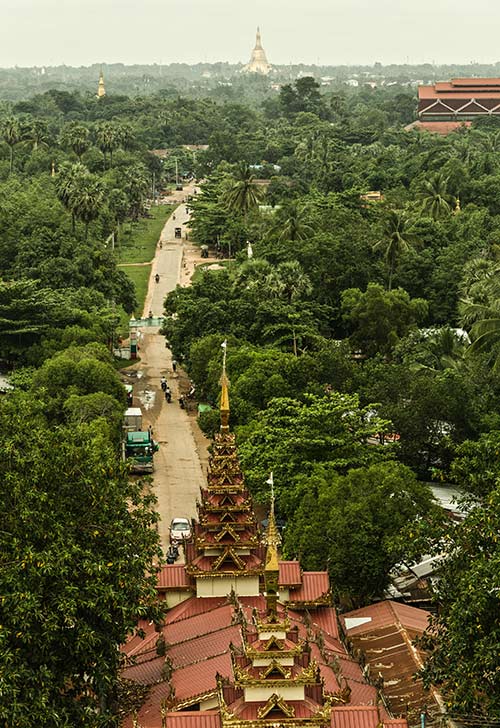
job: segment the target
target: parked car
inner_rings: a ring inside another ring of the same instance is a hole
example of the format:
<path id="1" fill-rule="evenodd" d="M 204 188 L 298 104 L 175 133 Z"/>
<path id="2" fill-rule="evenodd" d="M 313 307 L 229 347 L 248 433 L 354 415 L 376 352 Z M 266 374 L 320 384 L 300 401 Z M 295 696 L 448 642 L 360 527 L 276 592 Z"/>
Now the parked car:
<path id="1" fill-rule="evenodd" d="M 191 523 L 187 518 L 180 517 L 172 519 L 169 530 L 170 537 L 170 541 L 177 541 L 190 539 L 192 535 Z"/>

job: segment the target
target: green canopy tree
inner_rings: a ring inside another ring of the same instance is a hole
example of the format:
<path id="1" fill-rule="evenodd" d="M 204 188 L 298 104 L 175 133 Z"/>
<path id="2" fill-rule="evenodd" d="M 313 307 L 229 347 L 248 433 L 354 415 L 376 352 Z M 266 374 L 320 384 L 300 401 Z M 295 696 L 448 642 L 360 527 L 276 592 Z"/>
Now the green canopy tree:
<path id="1" fill-rule="evenodd" d="M 314 570 L 328 569 L 334 590 L 344 605 L 357 607 L 370 602 L 374 598 L 383 596 L 390 570 L 406 556 L 405 546 L 409 541 L 401 537 L 408 524 L 430 516 L 434 511 L 431 491 L 426 485 L 419 483 L 410 469 L 395 462 L 384 462 L 364 468 L 350 469 L 346 475 L 340 475 L 330 465 L 318 465 L 310 475 L 299 479 L 296 487 L 301 489 L 302 497 L 285 530 L 284 552 L 289 557 L 298 558 L 305 569 Z"/>
<path id="2" fill-rule="evenodd" d="M 499 602 L 500 598 L 500 489 L 498 479 L 496 486 L 481 505 L 473 509 L 462 523 L 448 528 L 443 536 L 442 543 L 447 554 L 440 572 L 440 577 L 436 587 L 436 600 L 439 605 L 439 613 L 432 620 L 429 628 L 420 643 L 427 652 L 427 658 L 421 674 L 427 687 L 436 686 L 443 696 L 448 714 L 456 721 L 464 720 L 483 723 L 500 718 L 500 618 Z"/>
<path id="3" fill-rule="evenodd" d="M 412 327 L 423 322 L 427 314 L 428 309 L 427 302 L 422 299 L 411 299 L 404 289 L 386 290 L 380 285 L 373 283 L 369 283 L 365 292 L 355 289 L 346 289 L 342 294 L 341 301 L 343 317 L 351 332 L 350 339 L 352 346 L 370 356 L 379 353 L 390 354 L 399 339 L 407 334 Z"/>
<path id="4" fill-rule="evenodd" d="M 287 397 L 272 399 L 266 409 L 258 414 L 248 425 L 237 430 L 241 442 L 239 453 L 249 487 L 260 500 L 264 497 L 269 472 L 274 470 L 279 503 L 286 516 L 292 515 L 300 500 L 302 491 L 295 488 L 295 481 L 298 476 L 310 474 L 317 463 L 329 463 L 338 473 L 345 473 L 348 469 L 373 463 L 388 458 L 388 452 L 381 447 L 374 447 L 367 444 L 367 439 L 388 428 L 388 422 L 373 414 L 374 406 L 360 407 L 357 395 L 342 394 L 333 391 L 323 396 L 305 395 L 303 401 Z"/>
<path id="5" fill-rule="evenodd" d="M 162 612 L 156 601 L 156 561 L 160 556 L 152 496 L 143 496 L 141 483 L 129 480 L 108 437 L 103 420 L 81 425 L 50 427 L 45 423 L 40 402 L 17 394 L 0 402 L 0 424 L 2 457 L 0 462 L 2 523 L 0 534 L 0 590 L 2 597 L 0 640 L 0 721 L 6 725 L 29 728 L 35 724 L 97 728 L 116 724 L 118 670 L 120 665 L 119 645 L 134 631 L 139 618 L 161 620 Z"/>

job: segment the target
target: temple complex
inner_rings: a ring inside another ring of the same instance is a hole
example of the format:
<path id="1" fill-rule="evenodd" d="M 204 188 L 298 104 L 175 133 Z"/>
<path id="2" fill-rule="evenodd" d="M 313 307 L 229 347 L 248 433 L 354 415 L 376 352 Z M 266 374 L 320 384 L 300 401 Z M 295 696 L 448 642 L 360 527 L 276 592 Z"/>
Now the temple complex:
<path id="1" fill-rule="evenodd" d="M 242 71 L 247 72 L 258 73 L 266 75 L 271 71 L 271 65 L 268 63 L 266 55 L 261 43 L 260 31 L 257 27 L 256 39 L 256 43 L 251 55 L 249 63 L 243 67 Z"/>
<path id="2" fill-rule="evenodd" d="M 433 85 L 421 85 L 418 89 L 418 121 L 410 126 L 446 134 L 464 125 L 469 126 L 472 121 L 480 117 L 495 115 L 500 115 L 500 78 L 459 78 L 446 82 L 439 82 Z"/>
<path id="3" fill-rule="evenodd" d="M 303 572 L 298 562 L 280 559 L 280 537 L 275 518 L 273 493 L 266 532 L 261 535 L 239 463 L 234 436 L 230 431 L 228 382 L 224 365 L 221 383 L 221 427 L 213 443 L 206 484 L 201 490 L 193 538 L 184 545 L 185 563 L 164 566 L 159 574 L 158 594 L 169 606 L 163 625 L 141 622 L 137 633 L 123 646 L 124 662 L 122 685 L 127 698 L 123 728 L 350 728 L 408 728 L 406 718 L 394 717 L 379 690 L 369 679 L 355 658 L 333 605 L 327 572 Z"/>

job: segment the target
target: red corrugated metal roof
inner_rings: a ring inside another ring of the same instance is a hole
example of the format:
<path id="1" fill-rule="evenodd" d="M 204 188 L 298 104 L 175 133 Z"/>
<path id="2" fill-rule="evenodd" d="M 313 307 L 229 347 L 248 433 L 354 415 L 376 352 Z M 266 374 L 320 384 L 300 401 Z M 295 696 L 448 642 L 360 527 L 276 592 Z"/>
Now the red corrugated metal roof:
<path id="1" fill-rule="evenodd" d="M 175 606 L 169 610 L 165 618 L 165 623 L 170 623 L 182 619 L 188 619 L 199 614 L 207 612 L 227 604 L 227 597 L 215 597 L 201 598 L 191 597 Z"/>
<path id="2" fill-rule="evenodd" d="M 232 674 L 232 666 L 230 654 L 228 650 L 226 653 L 204 660 L 200 662 L 176 669 L 172 676 L 170 683 L 174 687 L 176 700 L 180 701 L 215 690 L 216 688 L 216 674 L 218 673 L 223 677 L 229 678 Z"/>
<path id="3" fill-rule="evenodd" d="M 224 605 L 206 612 L 184 619 L 177 620 L 166 624 L 163 630 L 167 643 L 171 645 L 180 643 L 186 640 L 212 632 L 231 625 L 233 609 L 231 605 Z"/>
<path id="4" fill-rule="evenodd" d="M 312 602 L 327 594 L 330 587 L 328 573 L 323 571 L 319 572 L 303 572 L 302 577 L 302 586 L 290 592 L 290 602 Z"/>
<path id="5" fill-rule="evenodd" d="M 349 705 L 351 706 L 333 707 L 331 715 L 331 728 L 376 728 L 379 723 L 379 709 L 380 711 L 380 717 L 384 722 L 385 726 L 386 713 L 375 706 L 361 706 Z M 404 725 L 400 728 L 407 728 L 407 724 L 404 720 Z"/>
<path id="6" fill-rule="evenodd" d="M 427 628 L 429 619 L 431 615 L 427 611 L 410 606 L 398 603 L 391 600 L 385 600 L 380 602 L 349 612 L 343 614 L 341 618 L 345 626 L 347 620 L 361 618 L 370 618 L 370 622 L 351 627 L 347 629 L 349 637 L 359 634 L 363 634 L 381 627 L 391 625 L 398 621 L 404 626 L 416 631 L 423 632 Z"/>
<path id="7" fill-rule="evenodd" d="M 279 586 L 300 586 L 302 583 L 302 576 L 299 561 L 279 561 Z"/>
<path id="8" fill-rule="evenodd" d="M 336 611 L 333 607 L 322 607 L 312 614 L 311 617 L 314 624 L 319 626 L 322 631 L 327 633 L 335 638 L 339 638 L 337 614 Z"/>
<path id="9" fill-rule="evenodd" d="M 168 713 L 166 723 L 167 728 L 221 728 L 221 719 L 219 711 L 195 711 L 191 712 L 183 711 L 182 712 Z"/>
<path id="10" fill-rule="evenodd" d="M 188 640 L 168 648 L 168 654 L 175 668 L 181 667 L 192 663 L 199 662 L 217 654 L 227 651 L 231 642 L 238 647 L 242 642 L 241 631 L 239 626 L 230 626 L 214 632 Z"/>
<path id="11" fill-rule="evenodd" d="M 143 685 L 150 685 L 156 683 L 161 680 L 161 673 L 165 660 L 165 656 L 159 656 L 154 652 L 151 659 L 143 661 L 125 668 L 122 674 L 127 679 Z"/>
<path id="12" fill-rule="evenodd" d="M 438 709 L 434 693 L 425 693 L 421 680 L 415 680 L 414 676 L 422 664 L 422 657 L 412 645 L 412 641 L 423 633 L 428 624 L 429 612 L 391 601 L 386 601 L 343 614 L 345 620 L 370 617 L 369 621 L 346 630 L 355 647 L 364 651 L 366 663 L 384 679 L 384 692 L 393 713 L 398 714 L 406 710 L 411 717 L 417 717 L 425 705 L 432 712 Z"/>
<path id="13" fill-rule="evenodd" d="M 193 584 L 187 575 L 184 564 L 177 565 L 175 564 L 162 566 L 162 568 L 158 575 L 158 583 L 157 587 L 159 590 L 166 589 L 178 589 L 193 588 Z"/>

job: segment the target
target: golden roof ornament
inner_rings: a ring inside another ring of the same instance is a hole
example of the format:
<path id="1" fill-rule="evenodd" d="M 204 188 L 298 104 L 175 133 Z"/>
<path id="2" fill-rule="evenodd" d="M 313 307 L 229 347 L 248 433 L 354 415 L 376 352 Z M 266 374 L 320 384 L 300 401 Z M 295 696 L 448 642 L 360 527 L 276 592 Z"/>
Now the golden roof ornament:
<path id="1" fill-rule="evenodd" d="M 281 540 L 276 523 L 274 508 L 275 503 L 273 473 L 271 472 L 270 477 L 267 482 L 271 487 L 271 503 L 267 528 L 264 540 L 267 547 L 264 570 L 265 588 L 265 593 L 267 609 L 267 615 L 270 622 L 278 622 L 277 610 L 277 606 L 279 595 L 279 559 L 278 550 Z"/>
<path id="2" fill-rule="evenodd" d="M 457 214 L 461 212 L 461 209 L 459 196 L 457 196 L 456 199 L 454 211 L 453 210 L 454 214 Z"/>
<path id="3" fill-rule="evenodd" d="M 226 364 L 227 340 L 225 340 L 221 346 L 223 350 L 223 368 L 220 382 L 221 384 L 221 394 L 220 407 L 221 425 L 220 427 L 221 433 L 225 433 L 229 432 L 229 417 L 230 411 L 228 386 L 229 388 L 229 381 L 226 372 Z"/>
<path id="4" fill-rule="evenodd" d="M 97 95 L 96 93 L 97 98 L 102 98 L 106 96 L 106 92 L 104 82 L 102 67 L 101 66 L 99 77 Z"/>

